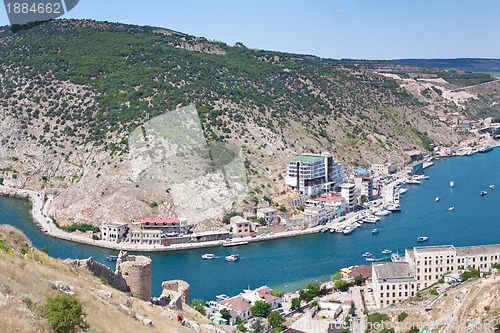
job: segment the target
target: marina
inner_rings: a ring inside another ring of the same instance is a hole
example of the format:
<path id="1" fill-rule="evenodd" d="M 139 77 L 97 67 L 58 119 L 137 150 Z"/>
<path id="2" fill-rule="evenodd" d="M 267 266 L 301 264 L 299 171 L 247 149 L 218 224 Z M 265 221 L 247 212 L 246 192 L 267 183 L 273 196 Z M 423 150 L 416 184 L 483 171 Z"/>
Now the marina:
<path id="1" fill-rule="evenodd" d="M 425 245 L 453 244 L 457 246 L 498 243 L 500 235 L 500 225 L 496 224 L 498 213 L 497 206 L 499 193 L 492 191 L 482 198 L 477 194 L 486 187 L 500 182 L 497 166 L 500 162 L 500 150 L 496 149 L 488 154 L 476 154 L 470 157 L 443 159 L 436 161 L 433 167 L 425 170 L 431 178 L 418 186 L 412 186 L 400 199 L 403 212 L 380 217 L 376 227 L 381 231 L 376 237 L 372 235 L 372 227 L 364 225 L 348 236 L 336 233 L 315 233 L 311 235 L 253 243 L 238 247 L 238 254 L 245 259 L 232 264 L 223 260 L 201 260 L 201 256 L 209 252 L 220 259 L 235 253 L 234 248 L 221 246 L 196 250 L 148 254 L 152 260 L 152 281 L 153 295 L 161 294 L 161 282 L 173 278 L 185 280 L 189 283 L 192 297 L 209 300 L 221 293 L 233 295 L 249 287 L 255 287 L 266 284 L 273 288 L 285 291 L 293 290 L 314 281 L 326 281 L 334 273 L 342 268 L 367 262 L 359 255 L 367 251 L 376 254 L 390 247 L 394 253 L 404 253 L 404 249 L 418 246 L 417 237 L 424 235 L 431 236 Z M 53 238 L 40 232 L 29 216 L 30 203 L 23 199 L 0 197 L 0 215 L 3 223 L 11 224 L 22 230 L 38 248 L 48 247 L 52 256 L 63 258 L 85 258 L 92 257 L 114 269 L 115 263 L 105 259 L 113 251 Z M 452 189 L 448 186 L 452 176 L 461 185 Z M 453 206 L 458 208 L 451 215 L 447 209 Z M 441 198 L 439 202 L 433 202 L 437 195 Z M 478 223 L 482 223 L 483 228 L 477 228 Z M 392 260 L 381 258 L 377 260 Z"/>

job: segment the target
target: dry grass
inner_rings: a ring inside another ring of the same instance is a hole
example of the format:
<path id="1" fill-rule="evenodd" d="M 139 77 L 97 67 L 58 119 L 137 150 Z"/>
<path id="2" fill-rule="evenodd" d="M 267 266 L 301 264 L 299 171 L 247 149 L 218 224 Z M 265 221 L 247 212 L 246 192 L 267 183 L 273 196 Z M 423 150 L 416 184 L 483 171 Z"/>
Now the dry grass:
<path id="1" fill-rule="evenodd" d="M 0 240 L 5 240 L 14 249 L 10 251 L 0 251 L 0 292 L 4 297 L 0 297 L 0 332 L 35 332 L 40 333 L 52 332 L 47 322 L 39 317 L 41 305 L 45 304 L 46 297 L 54 297 L 59 291 L 53 289 L 53 281 L 62 281 L 66 284 L 74 287 L 76 297 L 82 302 L 90 327 L 96 327 L 102 332 L 140 332 L 147 331 L 170 332 L 190 332 L 195 331 L 179 324 L 175 319 L 178 312 L 152 305 L 136 299 L 130 298 L 127 294 L 103 285 L 98 278 L 86 272 L 77 271 L 59 260 L 54 259 L 35 249 L 29 250 L 24 256 L 20 252 L 21 247 L 28 248 L 25 236 L 19 231 L 8 226 L 0 225 Z M 120 304 L 126 305 L 130 303 L 133 316 L 136 312 L 144 317 L 153 320 L 155 328 L 148 328 L 121 309 Z M 201 325 L 210 323 L 207 318 L 203 318 L 197 312 L 186 306 L 183 315 L 186 320 L 195 320 Z M 99 293 L 99 289 L 112 292 L 112 297 L 108 298 Z M 161 317 L 161 312 L 168 312 L 174 320 L 165 319 Z M 202 332 L 210 332 L 206 328 L 202 328 Z M 2 300 L 6 301 L 6 305 L 2 306 Z"/>

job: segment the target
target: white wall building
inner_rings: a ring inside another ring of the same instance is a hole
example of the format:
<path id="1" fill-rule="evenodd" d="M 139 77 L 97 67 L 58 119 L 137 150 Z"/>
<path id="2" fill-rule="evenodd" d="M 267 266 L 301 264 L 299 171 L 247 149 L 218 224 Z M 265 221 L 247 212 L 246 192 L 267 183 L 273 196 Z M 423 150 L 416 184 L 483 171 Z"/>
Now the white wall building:
<path id="1" fill-rule="evenodd" d="M 397 162 L 393 161 L 394 162 L 389 162 L 382 164 L 372 164 L 371 169 L 374 173 L 374 175 L 378 176 L 381 175 L 388 175 L 393 173 L 397 171 Z"/>
<path id="2" fill-rule="evenodd" d="M 103 223 L 101 227 L 101 239 L 110 242 L 117 243 L 125 241 L 128 228 L 128 224 L 120 222 L 111 222 L 107 223 Z"/>
<path id="3" fill-rule="evenodd" d="M 348 212 L 353 210 L 355 202 L 355 197 L 354 193 L 355 189 L 355 185 L 350 183 L 346 183 L 341 185 L 340 186 L 341 192 L 341 196 L 345 198 L 347 205 L 347 210 Z"/>
<path id="4" fill-rule="evenodd" d="M 324 153 L 320 155 L 316 154 L 304 154 L 289 160 L 287 166 L 287 175 L 285 179 L 285 183 L 304 195 L 309 195 L 327 192 L 336 188 L 340 184 L 345 182 L 346 178 L 343 166 L 328 153 Z"/>
<path id="5" fill-rule="evenodd" d="M 277 217 L 277 210 L 274 208 L 268 207 L 264 207 L 266 208 L 258 208 L 257 211 L 256 216 L 259 220 L 259 218 L 264 218 L 268 224 L 269 223 L 276 221 Z"/>
<path id="6" fill-rule="evenodd" d="M 389 263 L 377 263 L 372 265 L 372 287 L 376 302 L 377 308 L 385 307 L 394 304 L 402 302 L 410 297 L 415 296 L 418 289 L 418 283 L 409 264 L 405 262 L 391 262 Z"/>

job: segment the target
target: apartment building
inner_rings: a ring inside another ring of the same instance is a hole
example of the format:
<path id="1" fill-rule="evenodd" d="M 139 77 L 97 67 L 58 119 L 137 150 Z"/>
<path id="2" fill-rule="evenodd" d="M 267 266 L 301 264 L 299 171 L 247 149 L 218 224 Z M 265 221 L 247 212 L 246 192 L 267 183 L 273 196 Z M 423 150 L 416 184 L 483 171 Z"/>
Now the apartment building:
<path id="1" fill-rule="evenodd" d="M 287 175 L 285 179 L 285 184 L 305 195 L 312 195 L 326 192 L 333 190 L 346 180 L 346 176 L 343 166 L 329 153 L 324 153 L 320 155 L 316 154 L 304 154 L 289 160 L 287 166 Z"/>
<path id="2" fill-rule="evenodd" d="M 382 164 L 372 164 L 371 169 L 376 176 L 383 175 L 388 175 L 393 173 L 397 171 L 397 162 L 393 161 L 394 162 L 389 162 Z"/>
<path id="3" fill-rule="evenodd" d="M 110 222 L 106 223 L 103 223 L 101 227 L 101 239 L 110 242 L 117 243 L 125 241 L 128 230 L 128 224 L 120 222 Z"/>
<path id="4" fill-rule="evenodd" d="M 404 301 L 410 297 L 415 296 L 418 289 L 418 283 L 415 278 L 414 273 L 410 265 L 405 262 L 391 262 L 389 263 L 377 263 L 372 265 L 372 286 L 377 308 L 382 308 L 390 305 L 399 303 Z"/>
<path id="5" fill-rule="evenodd" d="M 263 218 L 265 219 L 267 223 L 271 223 L 277 220 L 277 210 L 273 208 L 269 207 L 264 207 L 266 208 L 258 208 L 256 214 L 256 216 L 259 220 L 259 218 Z"/>
<path id="6" fill-rule="evenodd" d="M 345 198 L 347 206 L 346 210 L 349 212 L 353 210 L 355 202 L 355 185 L 350 183 L 347 183 L 340 185 L 341 192 L 341 196 Z"/>

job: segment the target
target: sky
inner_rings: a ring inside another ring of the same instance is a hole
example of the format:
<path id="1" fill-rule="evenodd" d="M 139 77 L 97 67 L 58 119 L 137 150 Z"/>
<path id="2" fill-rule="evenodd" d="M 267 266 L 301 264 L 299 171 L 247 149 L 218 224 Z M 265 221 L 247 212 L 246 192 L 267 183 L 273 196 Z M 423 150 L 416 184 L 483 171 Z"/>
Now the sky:
<path id="1" fill-rule="evenodd" d="M 304 54 L 311 54 L 325 58 L 378 59 L 423 58 L 500 58 L 500 26 L 498 22 L 500 15 L 500 1 L 496 0 L 309 0 L 144 0 L 137 1 L 123 0 L 80 0 L 77 6 L 63 17 L 164 27 L 196 36 L 224 42 L 230 45 L 240 41 L 249 48 Z M 0 25 L 9 25 L 6 11 L 0 9 Z"/>

